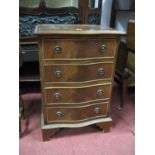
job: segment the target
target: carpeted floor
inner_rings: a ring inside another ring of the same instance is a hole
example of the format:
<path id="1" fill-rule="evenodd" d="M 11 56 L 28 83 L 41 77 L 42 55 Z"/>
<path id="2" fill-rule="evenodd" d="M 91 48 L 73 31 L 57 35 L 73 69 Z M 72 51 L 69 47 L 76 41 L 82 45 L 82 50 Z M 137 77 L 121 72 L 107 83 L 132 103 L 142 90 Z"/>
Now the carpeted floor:
<path id="1" fill-rule="evenodd" d="M 129 93 L 126 97 L 126 102 L 123 111 L 116 111 L 116 107 L 119 103 L 119 92 L 116 86 L 114 89 L 111 106 L 111 116 L 113 120 L 113 125 L 110 133 L 104 133 L 95 126 L 90 126 L 81 128 L 73 129 L 63 129 L 54 136 L 50 141 L 44 142 L 42 141 L 40 124 L 40 120 L 41 102 L 40 103 L 41 96 L 39 93 L 27 94 L 23 95 L 24 104 L 26 109 L 26 115 L 27 119 L 22 122 L 22 129 L 24 133 L 22 138 L 20 138 L 20 144 L 19 142 L 20 148 L 20 155 L 135 155 L 135 137 L 133 133 L 134 129 L 135 108 L 134 99 L 134 95 Z"/>

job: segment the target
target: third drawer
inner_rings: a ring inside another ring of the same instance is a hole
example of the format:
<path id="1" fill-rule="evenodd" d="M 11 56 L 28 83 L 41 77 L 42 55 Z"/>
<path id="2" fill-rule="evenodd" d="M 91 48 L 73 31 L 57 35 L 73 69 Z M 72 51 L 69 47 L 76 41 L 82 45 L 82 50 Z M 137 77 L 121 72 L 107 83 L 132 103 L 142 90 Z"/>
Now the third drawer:
<path id="1" fill-rule="evenodd" d="M 106 100 L 110 99 L 111 91 L 112 84 L 98 84 L 96 85 L 91 85 L 79 87 L 50 87 L 45 88 L 44 93 L 45 91 L 45 103 L 50 105 L 51 104 L 64 104 L 81 103 L 85 103 L 98 100 Z"/>

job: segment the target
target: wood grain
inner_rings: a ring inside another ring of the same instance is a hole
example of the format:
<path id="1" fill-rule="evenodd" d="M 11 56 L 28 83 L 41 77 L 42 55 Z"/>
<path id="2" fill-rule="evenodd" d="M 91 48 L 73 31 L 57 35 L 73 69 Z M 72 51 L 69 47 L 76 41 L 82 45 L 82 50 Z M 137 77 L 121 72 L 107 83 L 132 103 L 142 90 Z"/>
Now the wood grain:
<path id="1" fill-rule="evenodd" d="M 40 47 L 40 66 L 43 102 L 42 104 L 43 114 L 43 120 L 42 118 L 43 125 L 42 129 L 43 135 L 43 139 L 47 139 L 57 131 L 52 129 L 58 129 L 64 127 L 71 127 L 71 128 L 87 126 L 88 125 L 95 124 L 101 128 L 105 132 L 110 131 L 111 124 L 112 120 L 109 116 L 110 110 L 110 103 L 112 92 L 113 81 L 115 69 L 115 63 L 119 41 L 119 36 L 125 33 L 101 26 L 91 25 L 39 25 L 36 29 L 35 34 L 37 34 Z M 104 73 L 102 76 L 98 74 L 99 67 L 103 69 Z M 101 47 L 107 47 L 105 48 L 101 49 Z"/>
<path id="2" fill-rule="evenodd" d="M 91 105 L 87 106 L 79 106 L 63 107 L 50 107 L 46 108 L 47 116 L 47 122 L 71 122 L 69 123 L 82 120 L 86 120 L 91 118 L 95 118 L 100 116 L 105 117 L 107 116 L 108 109 L 108 105 L 107 103 L 105 104 L 102 103 L 102 104 Z M 57 112 L 61 112 L 62 114 L 62 116 L 60 117 L 57 116 Z M 95 110 L 97 108 L 99 109 L 97 113 Z"/>
<path id="3" fill-rule="evenodd" d="M 90 86 L 82 88 L 75 87 L 75 88 L 66 87 L 61 87 L 47 88 L 45 89 L 46 103 L 77 103 L 84 102 L 97 99 L 108 99 L 110 98 L 111 86 L 110 84 L 104 85 L 100 84 L 102 85 L 96 86 Z M 56 93 L 60 93 L 61 95 L 62 96 L 58 99 L 55 99 L 54 94 Z M 98 95 L 98 92 L 99 90 L 103 90 L 103 95 L 101 96 Z"/>
<path id="4" fill-rule="evenodd" d="M 91 81 L 100 79 L 107 80 L 111 80 L 112 74 L 114 69 L 113 66 L 113 62 L 108 63 L 100 62 L 102 63 L 82 64 L 62 64 L 50 65 L 46 65 L 44 69 L 45 71 L 45 82 L 80 82 Z M 55 74 L 58 72 L 62 73 L 61 74 L 60 78 L 59 76 L 58 78 Z M 103 73 L 102 75 L 102 71 L 103 69 Z"/>
<path id="5" fill-rule="evenodd" d="M 127 33 L 110 28 L 102 26 L 104 25 L 99 25 L 77 24 L 66 24 L 68 25 L 62 24 L 38 24 L 36 28 L 34 33 L 37 35 L 54 35 L 52 34 L 61 35 L 83 35 L 95 35 L 99 34 L 106 35 L 104 34 L 113 35 L 124 35 Z"/>
<path id="6" fill-rule="evenodd" d="M 84 58 L 103 57 L 111 57 L 113 58 L 115 54 L 114 52 L 115 52 L 116 41 L 112 39 L 101 39 L 97 40 L 91 39 L 71 39 L 73 40 L 67 39 L 63 39 L 55 40 L 49 39 L 44 41 L 43 42 L 43 47 L 45 52 L 44 53 L 44 59 L 67 59 L 76 58 L 76 59 L 80 58 Z M 62 51 L 61 52 L 61 53 L 56 54 L 55 47 L 60 47 Z M 104 46 L 105 44 L 106 48 L 105 52 L 101 52 L 100 49 L 103 44 Z"/>

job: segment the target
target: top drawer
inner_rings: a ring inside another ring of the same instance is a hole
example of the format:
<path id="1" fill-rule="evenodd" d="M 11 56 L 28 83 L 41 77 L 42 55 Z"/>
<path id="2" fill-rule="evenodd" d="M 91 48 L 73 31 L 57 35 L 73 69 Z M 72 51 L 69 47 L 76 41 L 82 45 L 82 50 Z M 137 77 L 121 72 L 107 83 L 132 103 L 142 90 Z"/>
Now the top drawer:
<path id="1" fill-rule="evenodd" d="M 74 59 L 95 58 L 99 57 L 100 58 L 113 58 L 115 55 L 116 40 L 112 39 L 108 39 L 98 40 L 92 39 L 86 40 L 82 39 L 78 40 L 76 39 L 72 40 L 68 39 L 59 39 L 57 40 L 47 39 L 43 41 L 43 47 L 44 51 L 43 56 L 44 59 Z"/>

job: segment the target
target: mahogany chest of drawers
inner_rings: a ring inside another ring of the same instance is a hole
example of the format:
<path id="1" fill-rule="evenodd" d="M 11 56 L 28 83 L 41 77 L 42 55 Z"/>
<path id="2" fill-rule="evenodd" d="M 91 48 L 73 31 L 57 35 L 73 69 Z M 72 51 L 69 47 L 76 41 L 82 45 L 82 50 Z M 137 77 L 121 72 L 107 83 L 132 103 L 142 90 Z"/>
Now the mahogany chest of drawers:
<path id="1" fill-rule="evenodd" d="M 115 68 L 115 61 L 119 42 L 119 38 L 122 33 L 115 30 L 97 25 L 58 25 L 44 24 L 36 26 L 35 33 L 38 37 L 40 53 L 39 51 L 42 97 L 42 132 L 43 140 L 47 140 L 61 128 L 72 128 L 83 127 L 88 125 L 95 124 L 101 128 L 104 132 L 108 132 L 111 126 L 112 120 L 109 115 L 110 111 L 110 103 L 112 91 Z"/>

